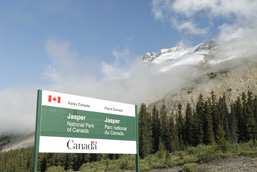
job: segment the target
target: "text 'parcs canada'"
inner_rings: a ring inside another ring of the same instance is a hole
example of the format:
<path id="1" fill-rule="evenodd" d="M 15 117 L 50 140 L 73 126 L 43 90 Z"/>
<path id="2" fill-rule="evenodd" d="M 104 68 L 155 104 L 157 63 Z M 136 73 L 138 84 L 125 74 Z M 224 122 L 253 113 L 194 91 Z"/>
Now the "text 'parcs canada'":
<path id="1" fill-rule="evenodd" d="M 68 105 L 72 106 L 76 106 L 83 107 L 90 108 L 90 105 L 88 104 L 79 103 L 73 102 L 68 101 Z"/>

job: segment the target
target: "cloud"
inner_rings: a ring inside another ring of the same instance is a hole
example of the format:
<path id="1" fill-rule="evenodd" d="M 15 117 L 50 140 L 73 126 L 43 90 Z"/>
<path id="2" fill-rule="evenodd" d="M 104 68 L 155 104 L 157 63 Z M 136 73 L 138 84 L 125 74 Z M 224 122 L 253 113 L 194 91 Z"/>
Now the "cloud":
<path id="1" fill-rule="evenodd" d="M 155 65 L 148 65 L 140 62 L 141 58 L 134 54 L 127 48 L 122 49 L 116 48 L 112 49 L 113 62 L 100 61 L 91 61 L 94 57 L 85 57 L 77 52 L 70 42 L 56 39 L 49 39 L 46 43 L 45 50 L 50 61 L 42 75 L 45 80 L 52 81 L 47 84 L 43 85 L 36 84 L 28 88 L 12 88 L 0 91 L 0 107 L 1 111 L 0 118 L 0 131 L 23 130 L 34 129 L 35 125 L 36 109 L 36 97 L 38 88 L 65 93 L 97 98 L 134 104 L 149 103 L 164 96 L 167 92 L 174 92 L 182 87 L 190 78 L 194 72 L 194 68 L 189 68 L 177 67 L 165 73 L 156 72 L 159 66 Z M 173 1 L 165 0 L 152 0 L 152 11 L 156 20 L 167 21 L 180 32 L 184 32 L 188 34 L 201 35 L 206 34 L 211 28 L 207 26 L 202 27 L 195 17 L 200 14 L 205 19 L 214 22 L 218 18 L 225 18 L 224 22 L 218 24 L 219 34 L 218 39 L 229 40 L 232 38 L 241 38 L 240 44 L 234 44 L 231 49 L 239 51 L 243 55 L 250 52 L 250 56 L 256 54 L 257 39 L 256 32 L 257 25 L 255 21 L 256 14 L 254 9 L 257 9 L 256 2 L 248 0 L 242 2 L 237 0 L 233 1 L 217 1 L 177 0 Z M 184 46 L 188 44 L 188 40 L 179 41 L 179 45 Z M 230 52 L 231 47 L 223 47 Z M 95 77 L 98 71 L 101 77 Z M 238 47 L 245 48 L 242 52 Z"/>
<path id="2" fill-rule="evenodd" d="M 206 28 L 198 28 L 193 22 L 189 21 L 178 23 L 178 22 L 175 18 L 174 20 L 173 18 L 172 23 L 176 28 L 179 31 L 184 31 L 189 34 L 200 35 L 205 35 L 207 33 L 208 29 Z"/>
<path id="3" fill-rule="evenodd" d="M 35 125 L 36 107 L 36 99 L 37 91 L 36 89 L 28 88 L 11 88 L 9 89 L 1 90 L 0 93 L 0 107 L 1 111 L 0 118 L 1 118 L 0 123 L 0 133 L 3 132 L 10 132 L 8 131 L 15 132 L 22 132 L 33 129 Z"/>
<path id="4" fill-rule="evenodd" d="M 69 75 L 78 72 L 80 68 L 80 64 L 78 59 L 79 59 L 76 51 L 72 50 L 69 42 L 61 41 L 54 39 L 49 39 L 46 44 L 46 51 L 50 59 L 53 63 L 49 65 L 47 70 L 44 74 L 47 78 L 52 80 L 53 81 L 58 81 L 62 80 L 63 75 Z"/>
<path id="5" fill-rule="evenodd" d="M 126 49 L 119 51 L 121 50 L 115 49 L 113 50 L 112 53 L 114 57 L 116 57 L 117 62 L 118 64 L 120 59 L 124 59 L 127 58 L 130 52 L 129 52 L 128 48 L 124 48 Z"/>
<path id="6" fill-rule="evenodd" d="M 242 27 L 241 27 L 237 24 L 232 25 L 226 24 L 224 24 L 218 27 L 219 31 L 220 29 L 219 40 L 221 40 L 228 41 L 232 39 L 242 38 L 244 37 L 244 33 L 248 31 L 247 30 L 249 31 L 249 29 L 245 27 L 246 28 Z"/>
<path id="7" fill-rule="evenodd" d="M 112 65 L 108 63 L 103 61 L 102 63 L 102 67 L 101 70 L 103 74 L 106 78 L 114 77 L 120 74 L 120 72 L 121 74 L 123 70 L 119 69 L 117 65 Z"/>
<path id="8" fill-rule="evenodd" d="M 170 3 L 169 0 L 152 0 L 152 13 L 154 14 L 154 18 L 158 20 L 164 20 L 164 15 L 167 9 L 167 7 Z"/>
<path id="9" fill-rule="evenodd" d="M 1 90 L 0 93 L 1 98 L 0 103 L 1 114 L 0 115 L 0 132 L 14 130 L 24 131 L 33 129 L 35 128 L 36 112 L 36 103 L 37 89 L 47 90 L 89 97 L 140 105 L 142 102 L 149 103 L 161 97 L 171 90 L 178 88 L 182 85 L 185 80 L 184 75 L 188 75 L 186 71 L 182 72 L 178 69 L 175 69 L 167 73 L 156 72 L 158 66 L 154 65 L 148 65 L 141 62 L 141 57 L 134 55 L 128 48 L 122 49 L 113 49 L 113 55 L 114 57 L 113 62 L 108 63 L 103 61 L 97 70 L 102 71 L 103 75 L 102 78 L 97 78 L 93 75 L 88 74 L 90 73 L 87 62 L 83 60 L 83 56 L 81 55 L 73 49 L 71 43 L 54 39 L 49 39 L 46 43 L 46 50 L 48 57 L 51 61 L 42 75 L 46 79 L 52 81 L 44 85 L 35 84 L 33 87 L 15 88 L 11 88 L 7 90 Z M 126 59 L 133 62 L 128 63 L 127 64 Z M 5 101 L 7 97 L 9 101 Z M 137 59 L 133 61 L 130 59 Z"/>
<path id="10" fill-rule="evenodd" d="M 206 1 L 198 0 L 193 0 L 189 1 L 185 0 L 175 0 L 173 4 L 170 0 L 169 2 L 172 3 L 172 9 L 176 11 L 176 13 L 181 13 L 187 16 L 188 17 L 190 17 L 194 15 L 200 11 L 204 11 L 209 13 L 210 14 L 215 17 L 219 16 L 226 17 L 236 16 L 238 18 L 243 18 L 256 17 L 256 10 L 257 2 L 252 0 L 247 0 L 243 1 L 239 0 L 204 0 Z"/>
<path id="11" fill-rule="evenodd" d="M 179 31 L 188 33 L 196 35 L 198 34 L 203 35 L 208 33 L 206 28 L 219 29 L 220 33 L 218 37 L 220 39 L 234 39 L 238 34 L 239 38 L 243 32 L 248 32 L 249 28 L 256 29 L 256 23 L 255 23 L 257 15 L 256 11 L 257 7 L 257 1 L 251 0 L 244 0 L 246 1 L 238 0 L 189 0 L 191 1 L 185 0 L 152 0 L 152 12 L 157 20 L 171 22 L 175 28 Z M 183 22 L 174 25 L 174 20 Z M 212 23 L 218 25 L 217 27 L 212 25 Z M 229 38 L 228 32 L 230 32 L 231 37 Z M 220 23 L 216 21 L 223 21 Z M 203 28 L 203 24 L 205 25 Z"/>

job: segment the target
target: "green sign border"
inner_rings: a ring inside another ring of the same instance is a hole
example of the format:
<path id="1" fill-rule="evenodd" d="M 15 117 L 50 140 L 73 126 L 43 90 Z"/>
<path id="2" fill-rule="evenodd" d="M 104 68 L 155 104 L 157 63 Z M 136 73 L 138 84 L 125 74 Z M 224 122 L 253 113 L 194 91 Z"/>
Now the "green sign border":
<path id="1" fill-rule="evenodd" d="M 37 102 L 36 119 L 36 129 L 35 134 L 34 151 L 34 160 L 33 171 L 36 172 L 37 172 L 38 157 L 39 149 L 40 136 L 41 122 L 40 124 L 41 118 L 40 120 L 42 113 L 42 90 L 38 90 L 37 95 Z M 136 172 L 138 172 L 140 171 L 139 162 L 139 145 L 138 128 L 138 118 L 137 109 L 137 105 L 135 105 L 135 115 L 136 121 L 135 119 L 136 125 L 136 150 L 137 154 L 136 155 Z"/>

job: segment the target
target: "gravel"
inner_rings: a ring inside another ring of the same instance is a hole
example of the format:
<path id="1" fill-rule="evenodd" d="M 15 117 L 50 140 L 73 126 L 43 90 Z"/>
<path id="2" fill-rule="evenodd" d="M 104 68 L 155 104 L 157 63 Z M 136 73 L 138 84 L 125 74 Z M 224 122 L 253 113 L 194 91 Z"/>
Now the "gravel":
<path id="1" fill-rule="evenodd" d="M 255 158 L 240 156 L 242 157 L 235 157 L 222 159 L 214 161 L 209 163 L 203 164 L 198 165 L 198 169 L 201 169 L 201 172 L 204 172 L 205 170 L 203 169 L 209 169 L 205 172 L 257 172 L 257 157 Z M 158 169 L 152 170 L 149 172 L 182 172 L 183 166 L 178 166 L 168 169 Z"/>

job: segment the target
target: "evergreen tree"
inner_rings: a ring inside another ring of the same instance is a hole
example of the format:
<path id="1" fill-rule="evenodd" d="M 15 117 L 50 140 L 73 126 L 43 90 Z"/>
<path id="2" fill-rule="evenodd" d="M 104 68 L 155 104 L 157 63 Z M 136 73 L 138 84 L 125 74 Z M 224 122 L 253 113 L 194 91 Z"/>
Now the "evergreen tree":
<path id="1" fill-rule="evenodd" d="M 225 132 L 223 128 L 222 129 L 221 125 L 218 126 L 217 135 L 216 142 L 218 146 L 218 147 L 222 152 L 226 152 L 228 148 L 229 144 L 228 146 L 228 143 L 225 138 Z"/>
<path id="2" fill-rule="evenodd" d="M 226 97 L 224 93 L 223 97 L 220 97 L 219 100 L 219 104 L 220 118 L 222 123 L 220 124 L 223 124 L 223 128 L 225 132 L 226 138 L 230 137 L 229 129 L 228 118 L 228 113 L 229 115 L 228 108 L 226 102 Z"/>
<path id="3" fill-rule="evenodd" d="M 152 126 L 151 117 L 147 111 L 146 110 L 146 106 L 143 102 L 143 104 L 141 104 L 138 116 L 139 116 L 138 122 L 139 126 L 139 153 L 141 158 L 145 158 L 145 156 L 151 153 L 152 149 L 152 129 L 151 124 Z"/>
<path id="4" fill-rule="evenodd" d="M 252 92 L 248 91 L 248 98 L 246 108 L 246 115 L 247 113 L 246 120 L 246 128 L 248 129 L 246 129 L 249 134 L 248 140 L 252 139 L 254 143 L 255 141 L 255 137 L 256 127 L 257 129 L 256 124 L 254 112 L 254 102 L 252 98 Z"/>
<path id="5" fill-rule="evenodd" d="M 153 123 L 152 128 L 153 144 L 152 142 L 153 146 L 153 153 L 157 152 L 159 150 L 160 138 L 161 133 L 160 130 L 160 122 L 159 113 L 155 105 L 154 106 L 152 114 L 152 119 Z"/>
<path id="6" fill-rule="evenodd" d="M 200 94 L 198 100 L 197 104 L 196 105 L 196 111 L 200 118 L 202 125 L 203 126 L 205 119 L 205 107 L 203 98 L 202 94 Z"/>
<path id="7" fill-rule="evenodd" d="M 245 141 L 244 124 L 245 126 L 244 122 L 245 124 L 243 113 L 243 109 L 240 97 L 238 97 L 236 101 L 234 106 L 236 119 L 237 119 L 237 126 L 238 140 L 241 142 Z"/>
<path id="8" fill-rule="evenodd" d="M 244 136 L 242 141 L 245 142 L 247 142 L 250 138 L 250 128 L 248 124 L 249 120 L 247 112 L 247 104 L 246 95 L 243 91 L 242 96 L 242 103 L 243 119 L 243 127 L 242 131 Z"/>
<path id="9" fill-rule="evenodd" d="M 232 104 L 231 106 L 230 120 L 231 122 L 230 128 L 231 134 L 231 138 L 230 143 L 233 143 L 231 144 L 237 143 L 238 139 L 237 132 L 237 120 L 236 120 L 234 107 Z"/>
<path id="10" fill-rule="evenodd" d="M 213 127 L 214 138 L 216 138 L 218 127 L 219 126 L 221 122 L 220 119 L 220 115 L 218 107 L 218 104 L 216 100 L 216 97 L 213 91 L 211 93 L 211 112 Z"/>
<path id="11" fill-rule="evenodd" d="M 193 128 L 193 122 L 194 124 L 193 118 L 192 109 L 189 103 L 187 103 L 186 109 L 185 124 L 185 125 L 186 141 L 185 141 L 187 145 L 193 145 L 193 139 L 194 141 L 193 136 L 194 138 L 193 134 L 194 135 L 193 131 L 194 133 Z"/>
<path id="12" fill-rule="evenodd" d="M 212 120 L 211 111 L 211 102 L 209 98 L 208 101 L 205 102 L 205 125 L 204 132 L 205 130 L 204 139 L 204 143 L 207 144 L 213 144 L 215 142 L 214 139 L 213 127 L 212 122 L 213 124 Z"/>
<path id="13" fill-rule="evenodd" d="M 254 134 L 254 143 L 257 138 L 257 95 L 256 95 L 254 100 L 253 103 L 253 110 L 255 122 L 255 130 L 253 134 Z"/>
<path id="14" fill-rule="evenodd" d="M 257 95 L 256 95 L 253 102 L 253 109 L 255 121 L 257 122 Z"/>
<path id="15" fill-rule="evenodd" d="M 193 138 L 194 146 L 197 146 L 198 144 L 202 144 L 203 142 L 204 133 L 201 120 L 199 115 L 195 110 L 193 114 L 194 119 L 193 128 L 194 137 Z"/>
<path id="16" fill-rule="evenodd" d="M 172 117 L 168 120 L 170 121 L 169 128 L 170 126 L 170 131 L 171 137 L 170 135 L 171 139 L 171 147 L 172 151 L 176 151 L 178 148 L 177 149 L 178 145 L 177 147 L 178 143 L 178 137 L 175 123 L 174 122 L 174 117 Z"/>
<path id="17" fill-rule="evenodd" d="M 185 133 L 183 132 L 185 132 L 184 127 L 184 119 L 182 115 L 182 106 L 180 103 L 178 106 L 178 112 L 176 120 L 176 129 L 177 131 L 179 144 L 178 147 L 181 150 L 183 150 L 185 145 L 184 144 Z"/>
<path id="18" fill-rule="evenodd" d="M 166 108 L 165 105 L 162 105 L 160 112 L 161 122 L 161 138 L 163 139 L 161 139 L 164 145 L 165 149 L 171 152 L 171 141 L 169 125 L 168 121 Z"/>
<path id="19" fill-rule="evenodd" d="M 205 125 L 204 127 L 205 117 L 204 106 L 204 102 L 202 94 L 200 94 L 196 105 L 196 110 L 194 116 L 195 121 L 196 125 L 195 127 L 194 125 L 195 131 L 195 145 L 201 144 L 203 143 L 204 135 L 204 131 Z"/>

